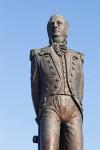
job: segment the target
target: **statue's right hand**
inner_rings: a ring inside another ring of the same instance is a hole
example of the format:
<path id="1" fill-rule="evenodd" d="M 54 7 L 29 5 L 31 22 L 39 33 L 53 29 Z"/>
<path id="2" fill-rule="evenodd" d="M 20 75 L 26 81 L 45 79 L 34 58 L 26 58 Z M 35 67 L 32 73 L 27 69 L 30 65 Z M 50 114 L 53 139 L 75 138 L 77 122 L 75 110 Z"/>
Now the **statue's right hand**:
<path id="1" fill-rule="evenodd" d="M 33 143 L 38 143 L 38 136 L 33 136 Z"/>

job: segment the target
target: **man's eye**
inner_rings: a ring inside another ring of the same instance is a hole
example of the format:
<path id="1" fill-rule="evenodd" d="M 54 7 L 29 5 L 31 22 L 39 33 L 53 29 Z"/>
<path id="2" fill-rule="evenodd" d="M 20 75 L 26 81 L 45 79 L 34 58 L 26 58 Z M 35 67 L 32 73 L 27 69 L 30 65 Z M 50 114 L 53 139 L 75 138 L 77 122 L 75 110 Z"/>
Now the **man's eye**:
<path id="1" fill-rule="evenodd" d="M 57 22 L 59 26 L 60 25 L 63 23 L 59 21 Z"/>

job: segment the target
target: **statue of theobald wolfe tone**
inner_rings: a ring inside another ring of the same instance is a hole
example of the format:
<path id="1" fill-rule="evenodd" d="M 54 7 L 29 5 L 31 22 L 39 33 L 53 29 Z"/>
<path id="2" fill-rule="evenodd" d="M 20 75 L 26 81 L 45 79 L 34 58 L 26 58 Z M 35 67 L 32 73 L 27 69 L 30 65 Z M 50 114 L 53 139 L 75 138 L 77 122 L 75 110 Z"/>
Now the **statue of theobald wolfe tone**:
<path id="1" fill-rule="evenodd" d="M 32 49 L 30 53 L 31 67 L 31 84 L 32 98 L 36 114 L 36 120 L 38 124 L 39 129 L 38 136 L 38 149 L 41 150 L 83 150 L 83 134 L 82 129 L 83 111 L 82 107 L 83 91 L 83 66 L 84 58 L 83 60 L 84 55 L 82 53 L 73 51 L 67 47 L 68 28 L 68 24 L 64 17 L 59 15 L 52 15 L 47 25 L 48 36 L 49 38 L 49 46 L 39 49 Z"/>

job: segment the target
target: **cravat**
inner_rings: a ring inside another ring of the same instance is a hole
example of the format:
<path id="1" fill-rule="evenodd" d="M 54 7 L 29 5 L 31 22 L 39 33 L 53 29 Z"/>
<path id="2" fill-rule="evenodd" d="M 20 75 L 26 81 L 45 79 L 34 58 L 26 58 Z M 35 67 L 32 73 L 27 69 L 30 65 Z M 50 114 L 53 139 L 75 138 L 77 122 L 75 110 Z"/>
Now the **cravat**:
<path id="1" fill-rule="evenodd" d="M 52 46 L 57 55 L 62 56 L 62 54 L 67 52 L 67 49 L 65 44 L 60 45 L 62 44 L 59 45 L 58 43 L 53 43 L 53 45 Z"/>

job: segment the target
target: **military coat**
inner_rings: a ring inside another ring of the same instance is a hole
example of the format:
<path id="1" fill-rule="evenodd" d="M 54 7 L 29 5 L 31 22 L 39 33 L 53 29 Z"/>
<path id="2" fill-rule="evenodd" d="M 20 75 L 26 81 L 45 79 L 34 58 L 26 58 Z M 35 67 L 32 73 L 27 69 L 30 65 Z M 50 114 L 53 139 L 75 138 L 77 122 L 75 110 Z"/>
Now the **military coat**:
<path id="1" fill-rule="evenodd" d="M 40 49 L 33 49 L 30 51 L 31 69 L 31 86 L 33 103 L 35 108 L 36 114 L 38 117 L 39 113 L 39 105 L 45 101 L 45 97 L 49 97 L 48 96 L 60 94 L 60 91 L 59 91 L 62 81 L 63 76 L 62 73 L 61 69 L 61 65 L 59 61 L 59 58 L 53 49 L 52 46 L 50 46 Z M 84 58 L 83 60 L 84 55 L 82 53 L 76 52 L 68 48 L 66 48 L 67 52 L 66 50 L 65 56 L 66 60 L 67 78 L 68 84 L 72 98 L 73 98 L 73 100 L 80 110 L 82 114 L 82 108 L 83 90 L 83 66 Z"/>

